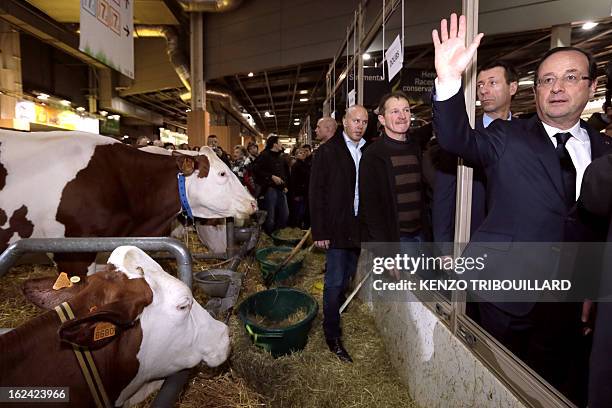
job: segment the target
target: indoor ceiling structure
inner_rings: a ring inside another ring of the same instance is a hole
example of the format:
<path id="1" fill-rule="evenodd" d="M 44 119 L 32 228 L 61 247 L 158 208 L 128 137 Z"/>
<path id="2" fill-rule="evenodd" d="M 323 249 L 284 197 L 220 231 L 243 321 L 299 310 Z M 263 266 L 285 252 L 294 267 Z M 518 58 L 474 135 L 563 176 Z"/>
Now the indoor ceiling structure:
<path id="1" fill-rule="evenodd" d="M 485 36 L 478 50 L 477 62 L 479 66 L 493 60 L 500 59 L 507 61 L 517 69 L 520 79 L 519 89 L 512 103 L 512 110 L 514 114 L 525 114 L 535 112 L 533 93 L 533 74 L 540 57 L 550 48 L 551 34 L 550 28 L 525 32 Z M 605 96 L 607 83 L 605 75 L 606 68 L 612 60 L 612 16 L 598 21 L 598 25 L 589 29 L 583 29 L 581 24 L 572 26 L 572 45 L 588 51 L 593 54 L 598 63 L 599 80 L 595 99 L 600 99 Z M 433 46 L 406 48 L 404 66 L 411 68 L 434 69 L 433 62 Z M 412 107 L 414 112 L 420 118 L 429 119 L 431 114 L 429 105 L 423 104 Z M 381 61 L 382 57 L 380 52 L 371 53 L 371 58 L 368 62 L 369 66 Z"/>
<path id="2" fill-rule="evenodd" d="M 311 116 L 313 128 L 317 117 L 321 115 L 322 104 L 325 99 L 326 86 L 325 77 L 332 58 L 328 60 L 321 60 L 284 67 L 272 66 L 268 69 L 250 73 L 247 66 L 244 72 L 208 80 L 208 86 L 212 89 L 221 89 L 232 95 L 235 102 L 251 115 L 259 130 L 265 134 L 272 132 L 292 136 L 297 135 L 307 116 Z M 531 78 L 539 57 L 550 47 L 551 30 L 547 28 L 516 33 L 508 33 L 486 36 L 479 49 L 478 64 L 497 58 L 507 60 L 516 66 L 521 76 L 521 85 L 513 104 L 513 113 L 534 112 Z M 168 123 L 186 125 L 189 103 L 181 99 L 180 95 L 186 92 L 186 88 L 172 87 L 163 89 L 150 89 L 134 95 L 126 96 L 127 100 L 162 115 Z M 134 0 L 135 23 L 146 25 L 172 25 L 182 32 L 181 42 L 189 44 L 185 33 L 189 18 L 177 0 Z M 612 58 L 612 18 L 600 19 L 598 25 L 587 31 L 577 24 L 572 31 L 572 44 L 594 53 L 599 63 L 599 73 L 603 75 L 605 68 Z M 26 0 L 29 4 L 47 15 L 58 24 L 74 29 L 79 20 L 79 0 Z M 411 47 L 405 49 L 405 67 L 433 69 L 433 46 L 428 45 Z M 429 107 L 424 104 L 414 108 L 415 115 L 426 119 L 430 116 Z M 605 93 L 605 80 L 600 80 L 596 97 L 602 97 Z M 381 51 L 373 53 L 368 65 L 381 61 Z M 340 58 L 340 66 L 344 58 Z"/>
<path id="3" fill-rule="evenodd" d="M 280 69 L 229 76 L 216 80 L 211 81 L 211 85 L 218 85 L 233 91 L 240 103 L 252 116 L 258 127 L 264 134 L 271 133 L 287 135 L 294 135 L 299 131 L 300 127 L 306 116 L 310 113 L 317 115 L 325 99 L 325 75 L 331 61 L 320 61 Z"/>

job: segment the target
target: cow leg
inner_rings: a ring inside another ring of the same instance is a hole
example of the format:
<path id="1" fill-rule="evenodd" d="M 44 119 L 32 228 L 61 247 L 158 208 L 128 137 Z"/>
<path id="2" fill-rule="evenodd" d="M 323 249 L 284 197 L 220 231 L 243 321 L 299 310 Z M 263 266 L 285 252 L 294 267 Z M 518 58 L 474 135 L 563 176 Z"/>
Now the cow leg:
<path id="1" fill-rule="evenodd" d="M 88 274 L 88 270 L 91 264 L 95 261 L 96 253 L 56 253 L 54 257 L 58 267 L 58 272 L 65 272 L 70 276 L 74 275 L 85 276 Z"/>

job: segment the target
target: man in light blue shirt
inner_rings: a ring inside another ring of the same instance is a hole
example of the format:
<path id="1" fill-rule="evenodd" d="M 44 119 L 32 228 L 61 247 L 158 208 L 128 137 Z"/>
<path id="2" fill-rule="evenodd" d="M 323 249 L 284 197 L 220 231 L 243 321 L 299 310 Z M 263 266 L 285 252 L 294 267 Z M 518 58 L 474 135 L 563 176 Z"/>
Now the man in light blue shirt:
<path id="1" fill-rule="evenodd" d="M 355 273 L 360 250 L 360 237 L 358 219 L 359 196 L 358 184 L 359 164 L 362 154 L 361 148 L 366 144 L 363 138 L 368 122 L 368 113 L 362 106 L 352 105 L 347 111 L 343 119 L 344 132 L 333 137 L 319 147 L 314 155 L 312 164 L 309 193 L 312 234 L 316 246 L 327 249 L 324 292 L 323 297 L 323 327 L 329 349 L 342 361 L 351 362 L 351 357 L 344 348 L 341 339 L 340 318 L 339 309 L 344 299 L 344 294 L 351 279 Z"/>

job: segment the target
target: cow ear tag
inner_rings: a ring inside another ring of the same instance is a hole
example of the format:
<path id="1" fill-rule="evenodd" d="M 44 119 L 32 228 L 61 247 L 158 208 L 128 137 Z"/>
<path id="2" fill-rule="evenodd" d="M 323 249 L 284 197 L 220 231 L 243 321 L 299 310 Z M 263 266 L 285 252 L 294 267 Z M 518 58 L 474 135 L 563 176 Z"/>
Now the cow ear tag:
<path id="1" fill-rule="evenodd" d="M 107 322 L 101 322 L 96 324 L 94 331 L 93 337 L 93 341 L 98 341 L 109 337 L 113 337 L 116 333 L 116 326 L 111 323 Z"/>
<path id="2" fill-rule="evenodd" d="M 67 287 L 71 287 L 74 285 L 73 284 L 70 280 L 65 272 L 61 272 L 59 275 L 52 288 L 54 290 L 59 290 Z"/>

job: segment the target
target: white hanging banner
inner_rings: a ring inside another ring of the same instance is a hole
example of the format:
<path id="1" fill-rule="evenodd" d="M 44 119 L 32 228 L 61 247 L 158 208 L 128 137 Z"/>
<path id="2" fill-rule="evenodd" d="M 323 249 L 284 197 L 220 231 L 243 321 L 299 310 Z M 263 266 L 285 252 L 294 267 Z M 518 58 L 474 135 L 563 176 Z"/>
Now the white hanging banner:
<path id="1" fill-rule="evenodd" d="M 352 89 L 348 94 L 348 107 L 355 105 L 356 101 L 356 93 L 355 89 Z"/>
<path id="2" fill-rule="evenodd" d="M 81 0 L 80 19 L 80 38 L 79 49 L 97 60 L 129 77 L 134 79 L 133 22 L 133 0 Z"/>
<path id="3" fill-rule="evenodd" d="M 385 59 L 387 63 L 388 71 L 388 77 L 389 83 L 397 73 L 400 72 L 403 65 L 403 52 L 399 34 L 394 40 L 385 53 Z"/>

